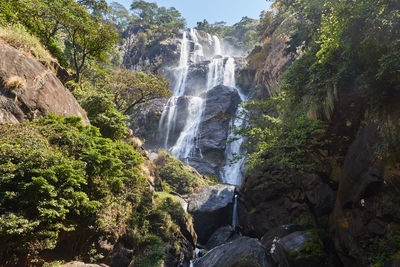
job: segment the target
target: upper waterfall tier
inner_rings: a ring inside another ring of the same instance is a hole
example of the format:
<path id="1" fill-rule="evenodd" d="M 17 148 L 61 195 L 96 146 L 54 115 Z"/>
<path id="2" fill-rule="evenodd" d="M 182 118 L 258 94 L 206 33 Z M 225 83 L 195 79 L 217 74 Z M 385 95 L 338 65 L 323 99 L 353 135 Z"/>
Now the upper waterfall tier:
<path id="1" fill-rule="evenodd" d="M 222 176 L 231 175 L 232 172 L 223 172 L 221 171 L 231 167 L 225 166 L 228 161 L 226 157 L 232 155 L 231 151 L 240 152 L 240 145 L 227 151 L 227 139 L 233 135 L 229 128 L 233 125 L 238 105 L 242 101 L 239 91 L 236 87 L 235 74 L 238 67 L 243 60 L 241 52 L 235 50 L 226 42 L 218 37 L 193 29 L 189 29 L 181 33 L 181 38 L 176 47 L 176 53 L 180 55 L 175 64 L 171 64 L 163 68 L 163 74 L 170 79 L 173 95 L 164 106 L 158 124 L 158 147 L 168 150 L 171 154 L 197 169 L 200 173 L 216 176 Z M 241 166 L 234 168 L 235 177 L 241 177 Z M 238 178 L 229 179 L 224 178 L 224 182 L 242 180 Z"/>

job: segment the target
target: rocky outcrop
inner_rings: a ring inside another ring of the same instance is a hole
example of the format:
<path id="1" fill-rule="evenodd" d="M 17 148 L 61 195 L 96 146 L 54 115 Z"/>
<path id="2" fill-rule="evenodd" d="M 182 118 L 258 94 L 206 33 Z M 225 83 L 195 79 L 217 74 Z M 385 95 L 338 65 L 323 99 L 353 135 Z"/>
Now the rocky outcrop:
<path id="1" fill-rule="evenodd" d="M 171 38 L 152 44 L 147 44 L 147 34 L 146 32 L 149 28 L 149 26 L 144 24 L 131 24 L 125 34 L 126 36 L 123 48 L 124 53 L 123 56 L 123 66 L 134 71 L 153 72 L 162 71 L 161 67 L 170 66 L 179 60 L 179 38 Z"/>
<path id="2" fill-rule="evenodd" d="M 364 120 L 369 122 L 359 130 L 358 134 L 347 151 L 339 181 L 339 187 L 334 211 L 331 218 L 331 232 L 334 237 L 336 249 L 345 266 L 361 266 L 371 258 L 377 259 L 389 251 L 396 250 L 396 244 L 394 240 L 400 236 L 400 213 L 398 208 L 400 188 L 400 159 L 398 155 L 398 138 L 390 134 L 400 129 L 400 111 L 398 107 L 399 95 L 392 95 L 391 99 L 386 100 L 384 111 L 379 114 L 366 112 L 367 116 Z M 382 148 L 391 143 L 392 148 Z"/>
<path id="3" fill-rule="evenodd" d="M 233 199 L 235 192 L 235 186 L 220 184 L 218 185 L 210 186 L 202 188 L 187 196 L 188 206 L 188 211 L 193 217 L 194 228 L 198 236 L 198 240 L 200 244 L 206 244 L 209 238 L 219 227 L 231 224 L 232 220 Z"/>
<path id="4" fill-rule="evenodd" d="M 68 115 L 80 116 L 85 124 L 90 124 L 84 111 L 73 96 L 63 85 L 53 72 L 33 58 L 12 47 L 0 40 L 0 122 L 20 122 L 27 119 L 32 119 L 46 114 L 50 112 L 62 116 L 70 116 Z"/>
<path id="5" fill-rule="evenodd" d="M 302 219 L 311 218 L 316 216 L 321 217 L 329 215 L 333 208 L 335 200 L 335 193 L 330 184 L 324 182 L 321 178 L 314 174 L 299 173 L 286 180 L 288 182 L 278 181 L 268 176 L 270 172 L 275 170 L 267 168 L 247 175 L 242 188 L 239 207 L 239 223 L 243 228 L 245 234 L 261 237 L 275 231 L 278 226 L 294 223 Z"/>
<path id="6" fill-rule="evenodd" d="M 200 128 L 198 147 L 203 157 L 191 158 L 189 163 L 201 173 L 206 174 L 211 174 L 215 176 L 219 176 L 219 172 L 221 168 L 225 163 L 225 152 L 229 128 L 229 124 L 231 120 L 235 115 L 236 110 L 241 101 L 236 89 L 221 85 L 220 85 L 207 92 L 206 105 L 201 121 Z"/>
<path id="7" fill-rule="evenodd" d="M 219 85 L 207 92 L 206 99 L 206 104 L 199 128 L 198 150 L 201 151 L 201 155 L 196 152 L 195 156 L 188 159 L 189 165 L 194 167 L 196 170 L 205 175 L 219 176 L 220 169 L 225 163 L 225 152 L 228 135 L 230 121 L 234 116 L 237 108 L 241 101 L 236 89 L 221 85 Z M 189 111 L 188 107 L 193 96 L 183 96 L 172 99 L 168 102 L 164 99 L 157 99 L 141 106 L 137 111 L 130 115 L 129 126 L 135 135 L 145 140 L 144 148 L 149 149 L 156 149 L 165 145 L 159 142 L 165 139 L 161 137 L 166 133 L 163 131 L 158 131 L 159 127 L 159 122 L 165 105 L 176 105 L 176 118 L 174 126 L 170 130 L 168 146 L 173 146 L 176 142 L 185 126 Z"/>
<path id="8" fill-rule="evenodd" d="M 133 131 L 133 135 L 138 137 L 144 140 L 144 148 L 149 150 L 154 149 L 158 146 L 158 137 L 159 135 L 158 130 L 158 126 L 161 115 L 166 104 L 168 100 L 164 98 L 156 99 L 142 105 L 131 114 L 129 116 L 127 123 L 129 128 Z"/>
<path id="9" fill-rule="evenodd" d="M 257 239 L 246 237 L 240 237 L 233 241 L 220 246 L 216 247 L 207 253 L 202 257 L 194 262 L 194 267 L 231 267 L 235 266 L 258 267 L 267 267 L 272 266 L 268 263 L 266 254 L 265 249 Z"/>

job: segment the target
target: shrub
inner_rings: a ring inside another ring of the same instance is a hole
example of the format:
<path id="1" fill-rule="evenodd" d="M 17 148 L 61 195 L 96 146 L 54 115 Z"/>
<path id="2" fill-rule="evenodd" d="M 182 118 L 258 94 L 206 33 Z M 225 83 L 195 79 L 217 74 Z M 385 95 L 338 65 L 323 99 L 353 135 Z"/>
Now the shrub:
<path id="1" fill-rule="evenodd" d="M 173 157 L 169 154 L 165 152 L 160 152 L 159 157 L 164 157 L 164 165 L 160 168 L 159 173 L 160 178 L 170 186 L 172 190 L 180 194 L 187 194 L 193 192 L 197 188 L 201 186 L 205 186 L 206 182 L 197 172 L 191 169 L 179 160 Z"/>
<path id="2" fill-rule="evenodd" d="M 60 241 L 59 236 L 60 232 L 71 232 L 79 228 L 87 232 L 89 239 L 100 233 L 106 236 L 114 235 L 115 228 L 123 226 L 132 212 L 137 210 L 148 190 L 146 181 L 137 168 L 142 159 L 132 147 L 122 142 L 103 138 L 96 127 L 83 125 L 78 117 L 59 118 L 51 114 L 47 117 L 17 125 L 1 124 L 0 130 L 0 238 L 5 245 L 0 248 L 0 264 L 15 258 L 32 258 L 41 251 L 54 249 Z"/>
<path id="3" fill-rule="evenodd" d="M 9 91 L 14 89 L 21 88 L 22 88 L 26 86 L 26 82 L 24 78 L 17 76 L 14 76 L 10 77 L 5 80 L 4 80 L 2 84 L 5 89 Z"/>
<path id="4" fill-rule="evenodd" d="M 104 91 L 98 91 L 89 86 L 83 90 L 75 89 L 74 94 L 80 104 L 86 111 L 91 124 L 99 128 L 101 133 L 104 137 L 114 139 L 114 140 L 123 138 L 127 135 L 126 122 L 127 117 L 117 110 L 114 102 L 112 100 L 112 96 L 108 93 Z"/>

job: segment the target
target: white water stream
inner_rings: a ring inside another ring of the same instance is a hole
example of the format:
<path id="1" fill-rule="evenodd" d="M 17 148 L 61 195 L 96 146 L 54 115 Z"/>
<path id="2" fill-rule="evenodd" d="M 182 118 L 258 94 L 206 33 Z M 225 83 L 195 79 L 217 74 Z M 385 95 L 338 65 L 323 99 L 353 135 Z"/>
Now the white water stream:
<path id="1" fill-rule="evenodd" d="M 229 87 L 236 88 L 242 101 L 246 100 L 236 85 L 235 78 L 235 61 L 234 56 L 226 53 L 230 49 L 225 49 L 222 41 L 216 36 L 212 36 L 208 34 L 202 38 L 197 30 L 193 29 L 183 32 L 181 43 L 179 64 L 173 71 L 175 78 L 175 85 L 173 89 L 173 95 L 168 101 L 163 111 L 159 124 L 159 132 L 162 137 L 162 146 L 166 149 L 170 151 L 172 155 L 184 161 L 185 163 L 190 164 L 189 159 L 196 156 L 202 158 L 201 152 L 199 148 L 199 137 L 202 118 L 206 105 L 206 96 L 208 91 L 217 86 L 222 84 Z M 220 171 L 221 180 L 224 183 L 240 186 L 242 181 L 242 173 L 244 158 L 230 164 L 230 160 L 236 155 L 243 154 L 241 148 L 245 138 L 235 136 L 234 130 L 243 127 L 243 121 L 239 118 L 244 109 L 240 107 L 237 109 L 236 116 L 231 121 L 227 139 L 233 142 L 227 142 L 225 153 L 226 164 Z M 189 87 L 190 83 L 191 71 L 200 66 L 207 66 L 207 70 L 206 81 L 203 80 L 205 86 Z M 185 123 L 183 128 L 177 138 L 175 132 L 178 119 L 178 103 L 183 96 L 187 104 L 187 111 L 183 115 L 187 116 Z M 238 199 L 238 195 L 235 193 L 232 218 L 232 226 L 235 230 L 238 225 L 238 216 L 237 211 Z M 177 139 L 173 143 L 171 136 L 174 134 Z M 194 261 L 192 260 L 189 266 L 193 266 Z"/>
<path id="2" fill-rule="evenodd" d="M 208 91 L 220 84 L 231 87 L 236 88 L 235 77 L 235 61 L 233 57 L 224 53 L 224 48 L 221 41 L 218 37 L 207 34 L 205 43 L 200 41 L 201 38 L 198 31 L 193 29 L 183 32 L 181 41 L 179 65 L 173 71 L 176 77 L 176 83 L 173 89 L 173 95 L 169 100 L 162 113 L 159 124 L 159 131 L 162 138 L 162 146 L 171 152 L 171 154 L 189 164 L 189 158 L 197 156 L 202 157 L 201 151 L 198 148 L 200 126 L 206 103 L 205 97 Z M 220 173 L 222 182 L 235 185 L 240 185 L 242 178 L 242 169 L 244 158 L 230 165 L 230 160 L 236 155 L 240 154 L 244 138 L 239 138 L 234 141 L 228 143 L 225 151 L 226 165 L 222 168 Z M 207 80 L 204 87 L 200 87 L 195 90 L 187 90 L 187 81 L 191 66 L 207 63 Z M 185 124 L 174 144 L 171 144 L 171 135 L 176 129 L 178 101 L 181 96 L 187 96 L 187 111 L 185 115 L 187 116 Z M 236 118 L 231 120 L 228 139 L 235 139 L 234 129 L 242 126 L 242 120 Z M 240 107 L 237 111 L 236 117 L 244 110 Z M 237 89 L 242 101 L 246 99 Z"/>

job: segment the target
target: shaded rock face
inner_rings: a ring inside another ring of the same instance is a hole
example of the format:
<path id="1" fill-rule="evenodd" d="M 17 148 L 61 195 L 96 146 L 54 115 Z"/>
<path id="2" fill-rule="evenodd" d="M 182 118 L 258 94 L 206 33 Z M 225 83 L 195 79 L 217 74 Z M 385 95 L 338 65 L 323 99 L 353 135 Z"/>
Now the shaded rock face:
<path id="1" fill-rule="evenodd" d="M 400 212 L 398 206 L 399 201 L 400 169 L 398 151 L 381 151 L 378 147 L 386 142 L 385 140 L 394 140 L 388 133 L 400 130 L 400 111 L 398 107 L 399 95 L 386 102 L 385 110 L 375 118 L 366 118 L 370 123 L 362 128 L 356 138 L 347 151 L 339 182 L 339 186 L 335 209 L 331 218 L 331 232 L 334 237 L 335 245 L 339 255 L 345 266 L 362 266 L 369 255 L 379 255 L 390 245 L 388 240 L 400 235 Z M 365 247 L 371 244 L 371 239 L 386 245 L 374 248 L 366 252 Z"/>
<path id="2" fill-rule="evenodd" d="M 335 200 L 335 193 L 330 184 L 325 183 L 321 178 L 314 174 L 300 173 L 292 177 L 285 183 L 274 180 L 268 176 L 268 171 L 272 171 L 267 169 L 262 171 L 253 173 L 246 176 L 241 192 L 241 199 L 238 210 L 239 218 L 239 223 L 243 228 L 244 233 L 251 236 L 262 237 L 262 235 L 274 234 L 278 226 L 294 223 L 305 216 L 310 217 L 313 215 L 320 217 L 329 215 L 333 208 Z"/>
<path id="3" fill-rule="evenodd" d="M 258 266 L 263 267 L 267 267 L 272 266 L 268 263 L 266 254 L 265 249 L 257 239 L 246 237 L 240 237 L 235 240 L 226 244 L 216 247 L 210 251 L 202 257 L 194 262 L 194 267 L 224 267 L 239 266 L 254 267 Z"/>
<path id="4" fill-rule="evenodd" d="M 133 135 L 138 137 L 143 140 L 145 140 L 144 145 L 144 149 L 153 149 L 157 147 L 158 143 L 158 131 L 155 129 L 158 129 L 158 123 L 162 113 L 163 109 L 166 104 L 168 100 L 164 98 L 159 99 L 155 99 L 149 102 L 142 105 L 130 115 L 127 123 L 129 128 L 133 130 Z"/>
<path id="5" fill-rule="evenodd" d="M 202 157 L 193 158 L 189 161 L 191 165 L 197 169 L 200 173 L 218 176 L 220 168 L 225 164 L 225 152 L 229 128 L 229 124 L 231 120 L 235 115 L 236 110 L 241 101 L 236 89 L 221 85 L 220 85 L 207 92 L 206 105 L 201 121 L 199 134 L 198 147 L 201 152 Z"/>
<path id="6" fill-rule="evenodd" d="M 210 186 L 202 188 L 195 192 L 187 196 L 188 207 L 188 211 L 193 217 L 194 228 L 197 234 L 199 243 L 204 245 L 206 244 L 211 235 L 221 226 L 230 225 L 232 221 L 233 200 L 235 192 L 235 186 L 220 184 L 218 185 Z"/>
<path id="7" fill-rule="evenodd" d="M 80 116 L 85 124 L 89 124 L 89 121 L 84 111 L 73 96 L 63 85 L 53 72 L 48 69 L 36 60 L 24 54 L 20 51 L 12 47 L 0 40 L 0 76 L 0 122 L 20 122 L 27 119 L 32 119 L 46 114 L 50 112 L 62 116 L 70 116 L 68 115 Z M 20 81 L 19 86 L 10 87 L 5 85 L 9 79 L 17 77 Z"/>
<path id="8" fill-rule="evenodd" d="M 234 240 L 240 237 L 241 236 L 237 233 L 236 233 L 232 226 L 229 225 L 221 227 L 214 232 L 208 240 L 206 245 L 204 247 L 208 250 L 214 249 L 213 248 L 229 242 Z"/>

